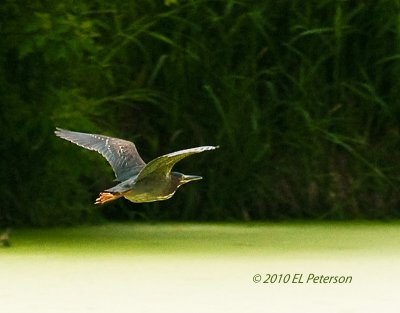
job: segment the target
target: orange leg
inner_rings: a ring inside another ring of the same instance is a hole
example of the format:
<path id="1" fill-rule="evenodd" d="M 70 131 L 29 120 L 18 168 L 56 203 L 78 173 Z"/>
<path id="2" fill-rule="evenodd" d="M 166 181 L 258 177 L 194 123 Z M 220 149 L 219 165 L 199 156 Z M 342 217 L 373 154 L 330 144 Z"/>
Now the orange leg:
<path id="1" fill-rule="evenodd" d="M 117 193 L 119 194 L 115 194 L 107 192 L 100 192 L 99 196 L 96 200 L 95 204 L 103 204 L 107 202 L 115 200 L 123 196 L 123 194 Z"/>

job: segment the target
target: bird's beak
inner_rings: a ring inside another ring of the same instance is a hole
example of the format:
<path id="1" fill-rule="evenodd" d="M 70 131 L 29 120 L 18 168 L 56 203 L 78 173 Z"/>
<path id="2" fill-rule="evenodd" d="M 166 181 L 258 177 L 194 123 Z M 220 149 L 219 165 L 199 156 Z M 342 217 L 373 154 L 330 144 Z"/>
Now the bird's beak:
<path id="1" fill-rule="evenodd" d="M 182 180 L 181 181 L 182 183 L 186 183 L 197 180 L 201 180 L 202 178 L 201 176 L 189 175 L 184 175 Z"/>

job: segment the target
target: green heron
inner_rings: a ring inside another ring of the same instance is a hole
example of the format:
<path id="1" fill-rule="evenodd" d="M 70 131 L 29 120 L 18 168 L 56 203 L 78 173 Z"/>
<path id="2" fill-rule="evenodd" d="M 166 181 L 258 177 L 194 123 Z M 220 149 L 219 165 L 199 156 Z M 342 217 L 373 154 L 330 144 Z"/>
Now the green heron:
<path id="1" fill-rule="evenodd" d="M 148 202 L 164 200 L 171 198 L 179 187 L 184 184 L 193 181 L 202 179 L 202 176 L 187 175 L 177 172 L 171 171 L 174 165 L 181 160 L 191 155 L 218 148 L 218 146 L 202 146 L 178 151 L 161 156 L 153 160 L 146 164 L 142 159 L 138 153 L 134 143 L 125 140 L 101 135 L 76 132 L 58 128 L 55 132 L 57 136 L 84 148 L 96 151 L 102 155 L 110 164 L 115 174 L 116 178 L 120 183 L 113 187 L 102 191 L 94 204 L 102 204 L 123 197 L 134 203 Z"/>

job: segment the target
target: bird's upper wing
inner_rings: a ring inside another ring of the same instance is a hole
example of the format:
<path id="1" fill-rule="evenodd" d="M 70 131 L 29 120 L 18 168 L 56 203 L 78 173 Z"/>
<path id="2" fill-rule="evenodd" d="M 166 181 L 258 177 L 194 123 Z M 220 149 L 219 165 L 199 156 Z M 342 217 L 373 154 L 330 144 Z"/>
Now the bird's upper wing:
<path id="1" fill-rule="evenodd" d="M 176 163 L 185 158 L 193 154 L 202 153 L 200 152 L 211 150 L 218 148 L 218 146 L 200 146 L 202 147 L 197 147 L 189 149 L 183 150 L 178 151 L 161 156 L 149 162 L 140 172 L 137 177 L 136 181 L 139 181 L 144 178 L 150 176 L 167 176 L 170 172 L 172 168 Z"/>
<path id="2" fill-rule="evenodd" d="M 132 142 L 116 138 L 109 137 L 101 135 L 75 132 L 58 128 L 54 133 L 59 137 L 69 141 L 87 149 L 96 151 L 106 158 L 113 170 L 116 176 L 116 179 L 120 181 L 124 181 L 135 175 L 137 175 L 146 164 L 139 155 L 135 146 Z"/>

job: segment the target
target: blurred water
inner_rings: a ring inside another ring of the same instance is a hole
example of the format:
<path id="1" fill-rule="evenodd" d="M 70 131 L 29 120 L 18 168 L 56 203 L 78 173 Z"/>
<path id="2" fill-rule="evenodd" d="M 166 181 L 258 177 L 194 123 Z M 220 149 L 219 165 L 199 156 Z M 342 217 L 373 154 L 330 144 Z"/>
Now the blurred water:
<path id="1" fill-rule="evenodd" d="M 80 256 L 40 255 L 0 255 L 0 311 L 10 313 L 22 312 L 31 313 L 39 312 L 43 313 L 130 312 L 275 312 L 283 313 L 302 312 L 312 313 L 317 312 L 398 312 L 400 305 L 398 294 L 398 284 L 400 280 L 399 256 L 395 254 L 369 254 L 357 255 L 353 254 L 336 256 L 332 254 L 317 255 L 255 256 L 245 255 L 239 256 L 195 255 L 126 255 L 119 253 L 115 255 Z M 257 273 L 264 275 L 268 273 L 287 274 L 301 273 L 305 276 L 309 273 L 328 275 L 352 275 L 352 284 L 273 284 L 253 283 L 252 276 Z"/>

